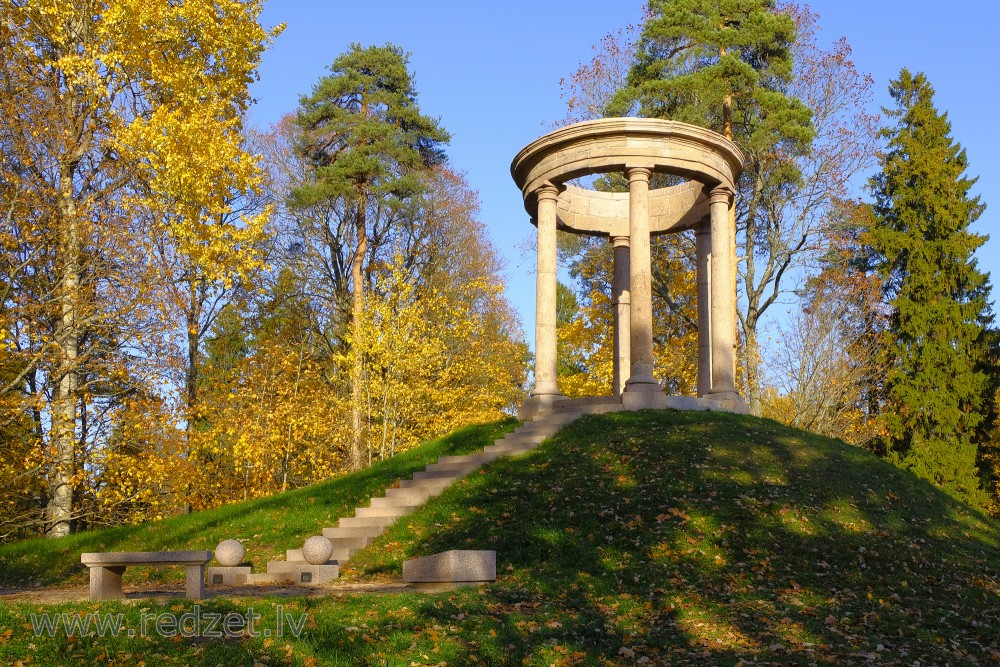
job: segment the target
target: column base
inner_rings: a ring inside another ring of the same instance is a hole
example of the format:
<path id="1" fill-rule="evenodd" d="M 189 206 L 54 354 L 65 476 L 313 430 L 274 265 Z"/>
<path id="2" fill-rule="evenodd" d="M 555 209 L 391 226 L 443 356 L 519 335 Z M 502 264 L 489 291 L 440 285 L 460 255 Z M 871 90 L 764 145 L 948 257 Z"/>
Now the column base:
<path id="1" fill-rule="evenodd" d="M 529 421 L 537 417 L 548 413 L 552 411 L 557 402 L 568 400 L 566 396 L 562 394 L 542 394 L 540 395 L 531 395 L 524 401 L 518 410 L 517 415 L 518 419 L 522 421 Z"/>
<path id="2" fill-rule="evenodd" d="M 653 385 L 647 384 L 631 384 L 626 386 L 626 391 L 621 394 L 621 402 L 625 410 L 630 411 L 635 411 L 649 409 L 654 409 L 661 410 L 666 408 L 668 403 L 666 395 L 658 384 Z"/>
<path id="3" fill-rule="evenodd" d="M 653 375 L 653 365 L 649 364 L 633 363 L 630 369 L 629 378 L 625 383 L 625 389 L 623 394 L 632 391 L 663 391 L 660 385 Z"/>
<path id="4" fill-rule="evenodd" d="M 632 363 L 629 379 L 625 382 L 625 389 L 621 395 L 621 401 L 625 410 L 632 411 L 647 409 L 663 409 L 667 407 L 666 397 L 661 386 L 652 373 L 653 368 L 652 364 Z"/>
<path id="5" fill-rule="evenodd" d="M 727 392 L 714 392 L 706 394 L 704 398 L 708 400 L 720 404 L 724 411 L 740 414 L 750 414 L 749 406 L 740 394 L 734 391 Z"/>

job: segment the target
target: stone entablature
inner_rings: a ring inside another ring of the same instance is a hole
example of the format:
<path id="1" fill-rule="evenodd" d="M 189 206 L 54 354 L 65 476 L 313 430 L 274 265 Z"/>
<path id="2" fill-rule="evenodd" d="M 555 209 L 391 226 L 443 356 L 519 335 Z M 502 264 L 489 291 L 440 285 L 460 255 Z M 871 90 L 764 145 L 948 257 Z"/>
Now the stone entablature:
<path id="1" fill-rule="evenodd" d="M 694 229 L 696 233 L 699 324 L 698 395 L 743 412 L 746 406 L 735 385 L 736 307 L 735 261 L 735 230 L 729 219 L 737 180 L 742 171 L 743 155 L 735 144 L 710 130 L 678 122 L 652 119 L 614 118 L 581 122 L 555 130 L 526 146 L 514 159 L 510 171 L 523 196 L 525 208 L 538 230 L 538 257 L 536 291 L 535 387 L 524 414 L 548 411 L 563 396 L 557 388 L 556 287 L 556 230 L 608 237 L 614 246 L 613 302 L 615 309 L 615 393 L 627 409 L 666 407 L 666 397 L 653 375 L 653 352 L 650 235 Z M 602 173 L 621 173 L 629 180 L 629 193 L 604 193 L 567 185 L 572 179 Z M 650 178 L 657 172 L 688 179 L 677 186 L 650 190 Z"/>
<path id="2" fill-rule="evenodd" d="M 532 142 L 518 153 L 511 166 L 512 177 L 522 190 L 529 215 L 535 213 L 530 194 L 547 183 L 562 183 L 582 176 L 604 173 L 623 173 L 631 167 L 643 167 L 684 177 L 709 186 L 721 186 L 735 193 L 735 183 L 743 168 L 743 155 L 736 145 L 722 136 L 704 128 L 674 121 L 639 118 L 609 118 L 582 122 L 560 128 Z"/>

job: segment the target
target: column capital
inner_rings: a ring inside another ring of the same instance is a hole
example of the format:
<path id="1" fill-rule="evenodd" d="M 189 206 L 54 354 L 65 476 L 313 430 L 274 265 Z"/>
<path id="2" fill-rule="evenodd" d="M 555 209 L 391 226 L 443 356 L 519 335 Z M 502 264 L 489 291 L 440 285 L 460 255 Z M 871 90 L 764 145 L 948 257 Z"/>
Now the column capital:
<path id="1" fill-rule="evenodd" d="M 557 200 L 561 190 L 556 186 L 550 183 L 546 183 L 538 188 L 534 193 L 538 202 L 549 200 L 553 201 Z"/>
<path id="2" fill-rule="evenodd" d="M 708 193 L 710 204 L 725 203 L 727 207 L 731 207 L 735 196 L 735 194 L 730 188 L 723 186 L 717 186 Z"/>
<path id="3" fill-rule="evenodd" d="M 653 172 L 652 168 L 642 167 L 629 167 L 625 169 L 625 174 L 629 180 L 631 182 L 639 180 L 648 182 Z"/>
<path id="4" fill-rule="evenodd" d="M 614 248 L 630 248 L 630 236 L 611 236 L 610 240 Z"/>

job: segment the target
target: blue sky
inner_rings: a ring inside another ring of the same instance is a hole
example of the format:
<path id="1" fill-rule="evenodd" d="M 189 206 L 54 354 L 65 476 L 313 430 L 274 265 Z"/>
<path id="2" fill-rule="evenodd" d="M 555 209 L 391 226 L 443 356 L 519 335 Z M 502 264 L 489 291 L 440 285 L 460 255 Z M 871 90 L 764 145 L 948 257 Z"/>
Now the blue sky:
<path id="1" fill-rule="evenodd" d="M 534 256 L 524 256 L 517 246 L 533 232 L 509 173 L 510 160 L 526 144 L 548 131 L 550 123 L 566 114 L 558 82 L 592 57 L 592 47 L 607 33 L 639 19 L 643 3 L 582 0 L 572 3 L 530 2 L 514 0 L 498 3 L 441 0 L 431 3 L 374 0 L 364 3 L 343 3 L 326 0 L 268 0 L 263 15 L 264 25 L 288 24 L 285 31 L 263 58 L 259 81 L 251 90 L 257 101 L 252 120 L 263 128 L 295 109 L 299 96 L 308 92 L 332 62 L 352 42 L 371 44 L 395 43 L 409 51 L 422 111 L 440 119 L 453 138 L 448 152 L 455 167 L 466 172 L 471 185 L 480 192 L 483 219 L 499 252 L 507 259 L 508 297 L 519 311 L 529 340 L 533 344 L 534 310 Z M 980 266 L 1000 281 L 1000 133 L 997 129 L 998 84 L 995 26 L 1000 25 L 1000 1 L 968 0 L 954 5 L 955 10 L 927 0 L 817 0 L 809 5 L 820 14 L 821 42 L 829 43 L 844 35 L 854 48 L 857 67 L 875 78 L 875 103 L 889 105 L 887 86 L 903 66 L 926 73 L 935 88 L 937 108 L 948 111 L 955 137 L 968 151 L 971 175 L 981 176 L 975 190 L 989 207 L 974 229 L 994 236 L 979 252 Z"/>

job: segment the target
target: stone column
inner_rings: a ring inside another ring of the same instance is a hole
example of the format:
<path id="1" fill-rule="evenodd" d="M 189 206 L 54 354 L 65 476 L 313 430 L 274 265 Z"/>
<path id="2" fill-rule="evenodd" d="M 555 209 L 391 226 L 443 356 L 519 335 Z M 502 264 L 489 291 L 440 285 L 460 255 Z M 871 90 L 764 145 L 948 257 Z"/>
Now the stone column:
<path id="1" fill-rule="evenodd" d="M 710 330 L 711 334 L 711 387 L 709 399 L 725 401 L 742 401 L 736 390 L 735 378 L 736 322 L 736 288 L 733 269 L 732 240 L 733 231 L 729 222 L 729 211 L 732 201 L 733 193 L 723 188 L 716 188 L 710 193 L 711 237 L 711 286 Z"/>
<path id="2" fill-rule="evenodd" d="M 709 220 L 705 220 L 695 228 L 696 244 L 698 331 L 698 359 L 697 396 L 703 397 L 710 393 L 712 385 L 711 324 L 711 233 Z"/>
<path id="3" fill-rule="evenodd" d="M 536 193 L 538 208 L 537 222 L 538 238 L 536 289 L 535 383 L 532 397 L 539 399 L 538 409 L 544 411 L 551 407 L 552 400 L 563 397 L 557 386 L 557 247 L 556 234 L 558 189 L 552 185 L 543 185 Z"/>
<path id="4" fill-rule="evenodd" d="M 614 373 L 613 388 L 615 396 L 620 396 L 630 375 L 631 358 L 630 353 L 630 246 L 629 236 L 615 236 L 611 238 L 613 245 L 613 266 L 612 299 L 614 310 Z"/>
<path id="5" fill-rule="evenodd" d="M 630 331 L 630 347 L 631 371 L 621 398 L 626 409 L 663 408 L 666 404 L 666 397 L 653 375 L 652 297 L 649 204 L 649 179 L 653 170 L 648 168 L 635 167 L 625 170 L 630 186 Z"/>

